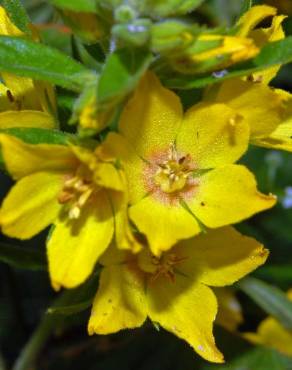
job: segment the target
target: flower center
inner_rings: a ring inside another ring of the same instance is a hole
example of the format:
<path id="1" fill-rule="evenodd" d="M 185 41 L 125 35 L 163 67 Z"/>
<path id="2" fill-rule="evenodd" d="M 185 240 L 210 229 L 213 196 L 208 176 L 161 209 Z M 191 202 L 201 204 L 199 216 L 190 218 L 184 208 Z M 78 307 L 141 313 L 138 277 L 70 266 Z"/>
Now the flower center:
<path id="1" fill-rule="evenodd" d="M 173 253 L 171 253 L 166 255 L 159 258 L 154 256 L 152 256 L 151 261 L 155 268 L 153 273 L 152 274 L 151 280 L 154 281 L 158 278 L 162 276 L 164 276 L 171 280 L 173 283 L 175 280 L 175 269 L 176 265 L 177 265 L 186 259 L 186 257 L 180 257 Z"/>
<path id="2" fill-rule="evenodd" d="M 84 172 L 84 167 L 80 166 L 75 175 L 66 180 L 64 183 L 63 189 L 59 195 L 58 200 L 60 204 L 66 204 L 68 208 L 68 215 L 69 219 L 78 219 L 80 215 L 82 209 L 89 199 L 93 192 L 95 188 L 91 180 Z"/>
<path id="3" fill-rule="evenodd" d="M 192 172 L 194 170 L 191 164 L 191 160 L 190 155 L 183 156 L 179 157 L 174 145 L 171 145 L 168 156 L 167 160 L 163 161 L 164 162 L 158 164 L 159 167 L 154 176 L 155 184 L 159 186 L 162 191 L 166 193 L 171 193 L 176 192 L 181 190 L 185 187 Z"/>

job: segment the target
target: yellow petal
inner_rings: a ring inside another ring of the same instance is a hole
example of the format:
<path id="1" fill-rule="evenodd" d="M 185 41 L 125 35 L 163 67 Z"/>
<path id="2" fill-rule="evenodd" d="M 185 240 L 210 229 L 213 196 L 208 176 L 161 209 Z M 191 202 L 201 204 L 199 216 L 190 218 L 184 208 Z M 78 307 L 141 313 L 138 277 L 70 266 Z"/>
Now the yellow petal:
<path id="1" fill-rule="evenodd" d="M 78 146 L 71 146 L 71 149 L 78 159 L 86 165 L 92 173 L 94 182 L 99 186 L 110 189 L 118 191 L 123 191 L 125 188 L 125 181 L 121 173 L 117 169 L 114 165 L 114 163 L 101 161 L 97 155 L 92 151 L 82 147 Z"/>
<path id="2" fill-rule="evenodd" d="M 138 156 L 130 143 L 122 136 L 118 134 L 114 133 L 110 133 L 103 144 L 103 147 L 111 151 L 114 156 L 121 162 L 121 166 L 125 173 L 127 178 L 128 186 L 128 194 L 130 203 L 135 203 L 146 195 L 146 190 L 142 178 L 143 169 L 145 165 L 144 161 L 140 158 Z"/>
<path id="3" fill-rule="evenodd" d="M 226 329 L 230 331 L 235 331 L 238 327 L 243 321 L 242 310 L 239 302 L 236 298 L 235 293 L 231 289 L 225 288 L 217 288 L 213 290 L 216 296 L 218 303 L 218 313 L 216 319 L 216 323 L 220 325 Z"/>
<path id="4" fill-rule="evenodd" d="M 182 107 L 179 98 L 171 91 L 163 87 L 157 77 L 153 74 L 149 72 L 142 79 L 133 96 L 127 104 L 122 113 L 119 125 L 120 132 L 124 135 L 134 148 L 139 155 L 146 159 L 152 154 L 160 149 L 168 148 L 170 144 L 174 142 L 179 127 L 182 119 Z"/>
<path id="5" fill-rule="evenodd" d="M 39 172 L 28 176 L 18 181 L 12 188 L 4 200 L 0 213 L 0 222 L 3 233 L 11 237 L 15 237 L 21 239 L 28 239 L 35 235 L 49 225 L 54 222 L 60 209 L 60 206 L 57 200 L 58 195 L 62 187 L 64 175 L 47 172 Z"/>
<path id="6" fill-rule="evenodd" d="M 258 6 L 254 6 L 250 8 L 250 10 L 245 13 L 244 14 L 239 20 L 237 24 L 238 25 L 240 29 L 238 33 L 237 32 L 238 36 L 248 36 L 250 32 L 251 31 L 261 22 L 266 18 L 269 17 L 276 15 L 277 11 L 277 9 L 276 8 L 265 5 L 260 5 Z"/>
<path id="7" fill-rule="evenodd" d="M 205 284 L 213 286 L 223 286 L 232 284 L 255 269 L 266 261 L 269 252 L 259 243 L 255 239 L 242 235 L 231 227 L 225 227 L 219 229 L 210 231 L 206 234 L 202 234 L 194 238 L 182 241 L 175 247 L 186 259 L 177 267 L 180 271 L 188 276 L 192 276 Z"/>
<path id="8" fill-rule="evenodd" d="M 283 100 L 282 96 L 265 85 L 248 81 L 243 81 L 239 79 L 232 79 L 223 83 L 217 92 L 215 100 L 218 103 L 223 103 L 234 109 L 239 114 L 243 116 L 243 117 L 250 127 L 251 138 L 257 137 L 266 136 L 274 130 L 281 121 L 284 108 Z"/>
<path id="9" fill-rule="evenodd" d="M 209 361 L 219 363 L 223 362 L 223 356 L 216 347 L 212 331 L 213 325 L 217 311 L 217 304 L 215 296 L 209 288 L 201 284 L 195 280 L 192 280 L 180 275 L 176 275 L 174 282 L 169 281 L 163 277 L 155 281 L 149 283 L 147 288 L 148 314 L 152 321 L 159 323 L 165 329 L 188 342 L 199 355 Z"/>
<path id="10" fill-rule="evenodd" d="M 268 319 L 263 320 L 260 324 L 258 328 L 257 333 L 245 333 L 244 335 L 247 339 L 256 344 L 261 344 L 275 349 L 284 354 L 288 356 L 292 356 L 292 333 L 286 329 L 282 327 L 280 323 L 271 317 L 266 318 Z"/>
<path id="11" fill-rule="evenodd" d="M 213 168 L 219 165 L 232 163 L 239 159 L 247 149 L 249 138 L 249 127 L 234 110 L 223 104 L 197 104 L 190 109 L 186 114 L 184 119 L 176 141 L 176 146 L 179 152 L 186 154 L 190 154 L 195 165 L 200 169 Z"/>
<path id="12" fill-rule="evenodd" d="M 252 173 L 246 167 L 239 165 L 225 165 L 227 166 L 217 168 L 202 175 L 199 179 L 198 191 L 192 199 L 187 201 L 190 208 L 198 219 L 205 225 L 211 228 L 215 228 L 238 222 L 250 217 L 256 213 L 272 207 L 276 201 L 276 197 L 272 195 L 265 195 L 259 192 L 256 187 L 256 182 Z"/>
<path id="13" fill-rule="evenodd" d="M 146 318 L 146 302 L 144 292 L 144 282 L 138 274 L 131 270 L 125 265 L 105 267 L 101 274 L 98 291 L 95 297 L 88 326 L 88 331 L 90 335 L 95 334 L 107 334 L 114 333 L 123 329 L 134 328 L 142 325 Z"/>
<path id="14" fill-rule="evenodd" d="M 32 145 L 34 144 L 28 144 L 10 135 L 0 134 L 0 142 L 3 156 L 6 167 L 10 174 L 16 179 L 23 177 L 35 172 L 42 171 L 68 171 L 68 172 L 76 166 L 76 160 L 70 149 L 68 147 L 60 145 L 42 144 Z"/>
<path id="15" fill-rule="evenodd" d="M 18 29 L 11 21 L 4 7 L 0 6 L 0 33 L 1 35 L 18 36 L 22 36 L 23 34 L 23 32 Z"/>
<path id="16" fill-rule="evenodd" d="M 142 199 L 141 201 L 130 207 L 129 212 L 130 217 L 139 229 L 139 231 L 145 234 L 149 242 L 152 253 L 157 256 L 161 254 L 161 252 L 170 249 L 178 240 L 191 237 L 199 233 L 201 230 L 198 223 L 194 217 L 183 208 L 180 204 L 176 205 L 170 205 L 162 203 L 157 200 L 150 195 Z"/>
<path id="17" fill-rule="evenodd" d="M 278 126 L 271 134 L 266 137 L 255 138 L 250 142 L 253 144 L 259 146 L 270 148 L 292 152 L 292 117 L 289 117 L 280 124 Z"/>
<path id="18" fill-rule="evenodd" d="M 30 127 L 39 128 L 52 129 L 56 127 L 55 119 L 50 115 L 44 112 L 36 111 L 23 110 L 21 111 L 7 111 L 0 113 L 0 129 L 3 129 L 15 127 Z"/>
<path id="19" fill-rule="evenodd" d="M 99 192 L 92 202 L 82 209 L 79 219 L 70 221 L 65 215 L 55 223 L 55 227 L 47 245 L 48 253 L 49 270 L 52 286 L 57 290 L 62 286 L 68 288 L 72 288 L 84 282 L 92 272 L 98 259 L 103 253 L 110 243 L 113 233 L 113 217 L 110 205 L 107 197 L 103 192 Z"/>
<path id="20" fill-rule="evenodd" d="M 125 250 L 129 250 L 135 253 L 139 252 L 142 248 L 142 244 L 136 239 L 131 228 L 128 213 L 128 204 L 127 200 L 128 198 L 126 192 L 122 193 L 114 193 L 108 194 L 111 200 L 111 204 L 113 209 L 115 222 L 115 237 L 117 248 Z"/>

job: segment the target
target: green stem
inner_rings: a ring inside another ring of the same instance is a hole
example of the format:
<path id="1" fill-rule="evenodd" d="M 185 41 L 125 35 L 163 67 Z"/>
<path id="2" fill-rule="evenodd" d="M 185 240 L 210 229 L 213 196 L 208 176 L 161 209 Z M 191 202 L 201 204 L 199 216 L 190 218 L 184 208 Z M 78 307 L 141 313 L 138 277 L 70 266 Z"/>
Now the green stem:
<path id="1" fill-rule="evenodd" d="M 39 325 L 28 342 L 22 350 L 19 356 L 14 365 L 12 370 L 26 370 L 34 368 L 35 363 L 40 353 L 44 347 L 54 328 L 56 324 L 56 320 L 54 320 L 53 316 L 46 315 L 44 317 Z"/>

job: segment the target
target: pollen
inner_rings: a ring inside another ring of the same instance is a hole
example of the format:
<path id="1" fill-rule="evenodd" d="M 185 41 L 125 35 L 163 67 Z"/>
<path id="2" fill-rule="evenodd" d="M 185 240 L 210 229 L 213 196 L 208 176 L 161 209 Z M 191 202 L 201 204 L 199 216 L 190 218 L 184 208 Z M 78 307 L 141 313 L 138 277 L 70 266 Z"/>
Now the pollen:
<path id="1" fill-rule="evenodd" d="M 94 187 L 92 181 L 88 178 L 82 175 L 83 171 L 79 169 L 75 175 L 66 180 L 65 180 L 63 188 L 58 198 L 59 203 L 62 204 L 67 205 L 69 219 L 78 219 L 81 213 L 82 209 L 88 201 L 94 191 Z"/>
<path id="2" fill-rule="evenodd" d="M 173 193 L 184 189 L 188 182 L 190 176 L 194 169 L 191 164 L 191 159 L 189 155 L 183 156 L 179 156 L 174 145 L 171 145 L 167 159 L 161 163 L 158 164 L 158 169 L 155 174 L 154 177 L 155 184 L 159 186 L 162 191 L 166 193 Z"/>

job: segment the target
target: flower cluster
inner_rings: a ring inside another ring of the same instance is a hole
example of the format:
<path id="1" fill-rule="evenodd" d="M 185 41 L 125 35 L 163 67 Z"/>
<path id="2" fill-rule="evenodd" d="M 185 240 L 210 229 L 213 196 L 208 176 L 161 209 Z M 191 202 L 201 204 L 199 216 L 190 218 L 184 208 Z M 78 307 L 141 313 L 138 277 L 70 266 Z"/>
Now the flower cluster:
<path id="1" fill-rule="evenodd" d="M 261 70 L 248 72 L 243 76 L 219 80 L 202 90 L 202 99 L 185 110 L 178 94 L 164 86 L 154 69 L 146 68 L 133 91 L 99 109 L 99 96 L 86 92 L 78 101 L 79 134 L 64 134 L 59 141 L 33 140 L 12 133 L 11 128 L 39 128 L 54 132 L 58 130 L 56 100 L 52 87 L 47 83 L 1 71 L 0 143 L 5 168 L 16 182 L 3 201 L 0 213 L 0 224 L 3 233 L 12 238 L 29 239 L 51 225 L 47 241 L 47 252 L 50 280 L 54 289 L 77 287 L 87 280 L 93 272 L 97 263 L 102 266 L 98 290 L 94 299 L 88 326 L 89 334 L 106 334 L 140 326 L 148 319 L 188 342 L 199 355 L 212 362 L 223 362 L 223 356 L 216 346 L 212 330 L 219 306 L 212 287 L 223 287 L 232 284 L 264 263 L 269 253 L 257 240 L 242 235 L 231 226 L 275 205 L 276 196 L 259 192 L 254 175 L 239 161 L 251 145 L 292 151 L 291 96 L 286 92 L 269 87 L 269 83 L 279 70 L 279 64 Z M 274 7 L 254 6 L 239 19 L 234 35 L 219 35 L 205 31 L 199 35 L 187 25 L 176 27 L 173 20 L 151 26 L 152 48 L 176 73 L 189 74 L 218 72 L 254 57 L 268 44 L 285 37 L 281 24 L 285 17 L 277 15 Z M 92 15 L 88 24 L 85 12 L 81 18 L 65 10 L 67 21 L 76 24 L 85 35 L 96 39 L 103 37 L 105 30 L 98 30 Z M 0 34 L 23 37 L 22 33 L 10 20 L 4 9 L 0 8 Z M 124 102 L 116 127 L 110 126 L 113 108 Z M 260 23 L 268 17 L 273 17 L 270 26 L 262 29 Z M 93 137 L 82 137 L 82 129 L 90 127 Z M 175 28 L 168 40 L 165 35 L 171 27 Z M 162 5 L 151 10 L 164 13 Z M 32 32 L 32 39 L 38 44 L 38 37 Z M 101 114 L 103 118 L 102 126 L 99 119 Z"/>

